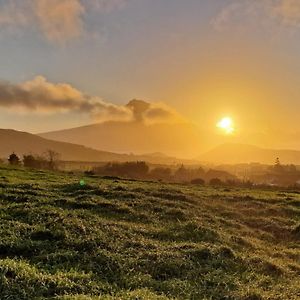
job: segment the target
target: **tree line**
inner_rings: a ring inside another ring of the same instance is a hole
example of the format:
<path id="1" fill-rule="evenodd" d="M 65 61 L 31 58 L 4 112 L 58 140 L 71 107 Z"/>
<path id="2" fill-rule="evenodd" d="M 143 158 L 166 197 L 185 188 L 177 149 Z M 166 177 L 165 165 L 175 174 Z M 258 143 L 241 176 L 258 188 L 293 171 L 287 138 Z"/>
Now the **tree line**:
<path id="1" fill-rule="evenodd" d="M 138 161 L 136 162 L 127 162 L 123 163 L 115 162 L 110 162 L 102 166 L 93 168 L 91 171 L 86 172 L 87 175 L 100 175 L 105 176 L 127 178 L 141 180 L 155 180 L 167 182 L 174 182 L 191 183 L 201 185 L 208 183 L 214 185 L 221 185 L 227 183 L 233 184 L 233 183 L 239 181 L 235 176 L 225 171 L 216 170 L 210 169 L 205 171 L 202 167 L 192 168 L 188 168 L 182 165 L 174 169 L 164 166 L 160 166 L 152 168 L 144 161 Z"/>
<path id="2" fill-rule="evenodd" d="M 13 166 L 18 166 L 22 165 L 25 167 L 36 169 L 41 169 L 54 170 L 58 169 L 59 159 L 59 154 L 56 152 L 52 150 L 47 150 L 43 155 L 39 155 L 29 154 L 23 155 L 22 159 L 15 153 L 14 152 L 9 155 L 8 159 L 8 163 Z"/>

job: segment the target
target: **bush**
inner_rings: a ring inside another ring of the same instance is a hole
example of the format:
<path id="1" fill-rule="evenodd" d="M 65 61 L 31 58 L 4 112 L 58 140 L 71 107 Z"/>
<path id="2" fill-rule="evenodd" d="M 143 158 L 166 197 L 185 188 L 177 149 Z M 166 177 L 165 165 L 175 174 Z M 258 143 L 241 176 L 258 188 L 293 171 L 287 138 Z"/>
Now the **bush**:
<path id="1" fill-rule="evenodd" d="M 93 171 L 97 174 L 112 176 L 119 176 L 123 177 L 132 178 L 143 179 L 147 177 L 149 171 L 149 167 L 145 162 L 141 161 L 140 161 L 135 162 L 115 163 L 109 163 L 107 164 L 103 167 L 95 168 Z"/>
<path id="2" fill-rule="evenodd" d="M 223 184 L 223 182 L 218 178 L 214 178 L 210 180 L 209 184 L 213 186 L 219 186 Z"/>
<path id="3" fill-rule="evenodd" d="M 192 180 L 191 179 L 191 184 L 201 185 L 205 185 L 205 181 L 201 178 L 197 178 Z"/>
<path id="4" fill-rule="evenodd" d="M 86 171 L 83 173 L 87 176 L 94 176 L 95 174 L 96 173 L 92 170 L 88 170 L 90 171 Z"/>

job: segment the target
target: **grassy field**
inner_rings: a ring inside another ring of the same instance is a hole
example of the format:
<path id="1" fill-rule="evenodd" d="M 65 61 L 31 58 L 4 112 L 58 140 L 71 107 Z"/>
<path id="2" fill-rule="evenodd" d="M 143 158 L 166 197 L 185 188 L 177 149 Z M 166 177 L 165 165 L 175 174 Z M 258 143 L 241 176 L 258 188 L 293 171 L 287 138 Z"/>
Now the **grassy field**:
<path id="1" fill-rule="evenodd" d="M 236 299 L 250 300 L 269 299 L 300 299 L 300 195 L 296 192 L 251 190 L 236 188 L 218 188 L 95 178 L 82 178 L 77 175 L 1 167 L 0 172 L 1 237 L 0 244 L 0 299 L 75 299 L 79 300 L 96 299 Z"/>

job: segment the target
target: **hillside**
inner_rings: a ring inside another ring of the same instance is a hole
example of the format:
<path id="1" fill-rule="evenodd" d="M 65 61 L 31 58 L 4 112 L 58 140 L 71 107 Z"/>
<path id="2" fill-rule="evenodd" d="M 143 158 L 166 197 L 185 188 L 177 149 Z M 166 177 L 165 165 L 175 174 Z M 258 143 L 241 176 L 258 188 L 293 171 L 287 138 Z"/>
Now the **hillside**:
<path id="1" fill-rule="evenodd" d="M 284 150 L 268 149 L 260 148 L 255 146 L 242 144 L 223 144 L 204 154 L 197 158 L 204 162 L 235 164 L 241 163 L 245 163 L 258 162 L 264 164 L 274 164 L 276 158 L 280 158 L 280 161 L 285 164 L 300 164 L 300 151 L 294 150 Z"/>
<path id="2" fill-rule="evenodd" d="M 132 181 L 112 180 L 74 175 L 0 167 L 0 194 L 1 216 L 0 266 L 1 282 L 0 289 L 1 299 L 75 299 L 80 300 L 95 299 L 139 299 L 143 300 L 160 299 L 219 299 L 254 300 L 261 299 L 294 300 L 299 299 L 300 273 L 300 194 L 294 192 L 215 188 Z"/>
<path id="3" fill-rule="evenodd" d="M 202 147 L 203 143 L 203 138 L 197 128 L 189 124 L 157 124 L 147 125 L 141 122 L 114 122 L 112 121 L 75 128 L 41 134 L 39 135 L 45 138 L 60 141 L 74 143 L 84 145 L 91 148 L 114 152 L 135 153 L 139 154 L 143 153 L 160 152 L 173 156 L 180 157 L 195 157 Z"/>
<path id="4" fill-rule="evenodd" d="M 143 155 L 134 155 L 120 154 L 97 150 L 80 145 L 50 140 L 29 133 L 5 129 L 0 129 L 0 158 L 4 158 L 13 152 L 14 152 L 21 156 L 28 153 L 41 154 L 50 149 L 59 153 L 62 160 L 71 161 L 94 162 L 119 161 L 127 161 L 144 160 L 150 163 L 159 164 L 171 164 L 183 162 L 188 163 L 192 163 L 192 161 L 182 160 L 156 153 Z"/>

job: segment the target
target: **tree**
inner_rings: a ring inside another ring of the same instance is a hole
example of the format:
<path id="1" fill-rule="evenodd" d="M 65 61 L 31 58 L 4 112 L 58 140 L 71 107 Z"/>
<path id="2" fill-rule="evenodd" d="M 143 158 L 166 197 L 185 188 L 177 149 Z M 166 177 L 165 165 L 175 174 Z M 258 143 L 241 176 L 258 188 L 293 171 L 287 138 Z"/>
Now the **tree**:
<path id="1" fill-rule="evenodd" d="M 102 167 L 95 168 L 93 171 L 98 174 L 106 175 L 111 176 L 121 176 L 129 178 L 138 179 L 140 179 L 147 178 L 149 170 L 149 166 L 143 161 L 138 161 L 136 162 L 114 163 L 108 163 Z"/>
<path id="2" fill-rule="evenodd" d="M 27 155 L 24 155 L 23 158 L 23 163 L 25 167 L 37 169 L 47 169 L 49 164 L 45 158 L 41 156 L 35 156 L 31 154 Z"/>
<path id="3" fill-rule="evenodd" d="M 123 175 L 130 178 L 145 178 L 147 175 L 149 171 L 149 166 L 143 161 L 139 161 L 135 162 L 127 162 L 120 166 L 123 172 Z"/>
<path id="4" fill-rule="evenodd" d="M 188 179 L 190 172 L 185 168 L 183 164 L 175 171 L 175 172 L 174 176 L 176 180 L 183 181 L 189 180 Z"/>
<path id="5" fill-rule="evenodd" d="M 9 156 L 8 161 L 10 165 L 14 165 L 15 166 L 20 164 L 20 159 L 14 152 Z"/>
<path id="6" fill-rule="evenodd" d="M 280 162 L 280 159 L 278 158 L 276 158 L 274 167 L 273 168 L 275 172 L 282 173 L 280 172 L 284 171 L 284 169 Z"/>
<path id="7" fill-rule="evenodd" d="M 59 158 L 60 157 L 59 153 L 58 153 L 50 149 L 45 152 L 45 156 L 48 163 L 48 169 L 53 170 L 57 169 L 58 168 Z"/>
<path id="8" fill-rule="evenodd" d="M 150 171 L 150 177 L 156 179 L 163 180 L 169 180 L 171 178 L 172 172 L 170 168 L 158 167 L 156 167 Z"/>
<path id="9" fill-rule="evenodd" d="M 30 154 L 28 155 L 24 155 L 23 158 L 23 163 L 25 167 L 32 168 L 36 168 L 36 160 L 34 156 Z"/>

